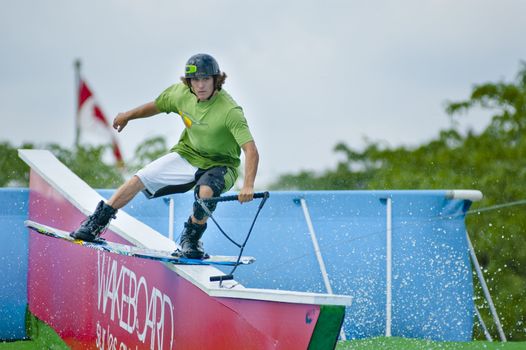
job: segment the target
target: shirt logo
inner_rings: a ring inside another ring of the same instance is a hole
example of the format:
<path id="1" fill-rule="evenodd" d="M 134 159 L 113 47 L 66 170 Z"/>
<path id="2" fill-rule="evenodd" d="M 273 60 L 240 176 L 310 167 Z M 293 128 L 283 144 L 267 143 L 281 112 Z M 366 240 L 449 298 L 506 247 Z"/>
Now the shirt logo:
<path id="1" fill-rule="evenodd" d="M 192 117 L 189 113 L 183 112 L 181 112 L 181 117 L 184 124 L 186 128 L 190 128 L 194 125 L 208 125 L 205 123 L 203 123 L 199 121 Z"/>

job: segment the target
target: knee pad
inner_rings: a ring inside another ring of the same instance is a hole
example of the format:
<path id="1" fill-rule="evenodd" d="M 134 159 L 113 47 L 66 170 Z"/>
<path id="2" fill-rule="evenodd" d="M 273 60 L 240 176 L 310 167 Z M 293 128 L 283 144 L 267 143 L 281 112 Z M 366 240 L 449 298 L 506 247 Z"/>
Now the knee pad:
<path id="1" fill-rule="evenodd" d="M 195 200 L 193 204 L 193 215 L 197 220 L 201 220 L 208 215 L 201 205 L 201 204 L 198 203 L 199 195 L 199 186 L 196 186 L 195 190 L 194 191 L 194 196 Z M 217 202 L 213 202 L 213 203 L 206 202 L 204 204 L 208 210 L 212 213 L 216 208 L 217 204 Z M 213 188 L 212 187 L 214 197 L 219 196 L 221 192 L 221 190 Z"/>

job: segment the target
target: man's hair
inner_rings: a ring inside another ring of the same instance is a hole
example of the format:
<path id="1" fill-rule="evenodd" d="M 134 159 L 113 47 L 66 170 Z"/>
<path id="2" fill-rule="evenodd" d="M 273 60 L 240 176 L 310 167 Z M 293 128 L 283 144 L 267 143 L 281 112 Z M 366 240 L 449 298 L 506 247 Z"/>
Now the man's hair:
<path id="1" fill-rule="evenodd" d="M 216 75 L 212 76 L 214 80 L 214 84 L 215 90 L 220 91 L 227 77 L 227 75 L 223 72 L 222 72 L 218 75 Z M 181 81 L 187 86 L 191 89 L 191 80 L 190 78 L 180 77 Z"/>

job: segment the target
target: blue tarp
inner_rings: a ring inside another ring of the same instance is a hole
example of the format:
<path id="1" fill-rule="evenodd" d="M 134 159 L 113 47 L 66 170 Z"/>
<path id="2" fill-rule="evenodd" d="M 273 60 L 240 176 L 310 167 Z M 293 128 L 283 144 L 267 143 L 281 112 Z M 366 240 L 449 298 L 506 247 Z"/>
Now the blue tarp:
<path id="1" fill-rule="evenodd" d="M 27 280 L 28 258 L 28 233 L 23 223 L 27 219 L 28 211 L 28 189 L 0 189 L 0 268 L 2 279 L 0 286 L 0 340 L 11 340 L 22 339 L 26 337 L 25 316 L 27 305 Z"/>

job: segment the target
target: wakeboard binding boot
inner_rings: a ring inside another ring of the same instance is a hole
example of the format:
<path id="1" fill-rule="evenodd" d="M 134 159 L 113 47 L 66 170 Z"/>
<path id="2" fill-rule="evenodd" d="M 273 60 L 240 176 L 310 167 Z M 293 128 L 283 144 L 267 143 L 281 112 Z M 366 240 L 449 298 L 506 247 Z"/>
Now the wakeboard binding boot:
<path id="1" fill-rule="evenodd" d="M 202 225 L 193 223 L 191 217 L 184 223 L 184 230 L 181 237 L 180 242 L 181 248 L 176 250 L 172 255 L 178 257 L 182 257 L 192 259 L 205 259 L 209 256 L 204 252 L 203 244 L 200 240 L 203 234 L 206 229 L 207 225 L 206 223 Z"/>
<path id="2" fill-rule="evenodd" d="M 75 231 L 69 234 L 73 238 L 91 242 L 102 240 L 100 237 L 105 231 L 109 225 L 109 223 L 112 219 L 116 218 L 116 214 L 118 210 L 105 203 L 104 201 L 100 201 L 97 206 L 93 214 L 89 216 L 84 220 L 79 228 Z"/>

